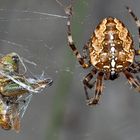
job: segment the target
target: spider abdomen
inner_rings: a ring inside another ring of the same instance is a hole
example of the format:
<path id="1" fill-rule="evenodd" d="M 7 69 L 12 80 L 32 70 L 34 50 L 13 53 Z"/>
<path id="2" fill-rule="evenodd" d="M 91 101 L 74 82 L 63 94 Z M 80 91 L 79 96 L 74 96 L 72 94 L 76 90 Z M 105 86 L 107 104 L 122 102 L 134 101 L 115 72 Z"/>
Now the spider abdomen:
<path id="1" fill-rule="evenodd" d="M 134 55 L 133 40 L 128 30 L 121 21 L 115 18 L 109 17 L 110 18 L 105 18 L 97 27 L 90 41 L 90 60 L 93 66 L 95 66 L 98 70 L 110 72 L 115 73 L 115 72 L 119 72 L 127 68 L 132 62 L 133 64 Z"/>

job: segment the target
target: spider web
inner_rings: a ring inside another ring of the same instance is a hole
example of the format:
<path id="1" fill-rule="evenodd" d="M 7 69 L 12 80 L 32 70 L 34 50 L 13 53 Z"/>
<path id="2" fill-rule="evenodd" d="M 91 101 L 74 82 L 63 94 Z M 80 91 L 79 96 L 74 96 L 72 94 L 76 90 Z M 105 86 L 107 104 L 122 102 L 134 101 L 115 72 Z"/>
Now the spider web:
<path id="1" fill-rule="evenodd" d="M 69 72 L 71 73 L 69 67 L 64 68 L 66 69 L 61 69 L 61 66 L 56 63 L 59 63 L 54 60 L 50 61 L 50 57 L 53 59 L 55 56 L 47 56 L 49 52 L 53 53 L 54 49 L 58 49 L 59 45 L 57 42 L 58 42 L 57 35 L 59 34 L 54 33 L 58 31 L 58 29 L 57 28 L 53 29 L 53 25 L 62 24 L 65 26 L 65 22 L 67 18 L 62 8 L 61 12 L 62 14 L 52 14 L 55 12 L 47 12 L 46 8 L 44 13 L 42 9 L 42 11 L 37 9 L 37 10 L 33 9 L 32 11 L 29 7 L 29 10 L 20 7 L 20 9 L 12 8 L 13 9 L 4 8 L 0 8 L 0 15 L 2 15 L 0 19 L 1 26 L 0 29 L 0 33 L 1 55 L 8 54 L 6 53 L 14 52 L 18 53 L 27 65 L 27 66 L 32 67 L 32 66 L 37 67 L 41 60 L 39 59 L 43 59 L 44 68 L 44 69 L 40 69 L 40 74 L 45 69 L 49 69 L 49 65 L 45 64 L 46 62 L 54 64 L 55 66 L 55 73 L 57 74 L 62 71 Z M 47 62 L 45 58 L 36 57 L 35 55 L 41 54 L 43 51 L 46 57 L 48 57 Z M 50 40 L 49 41 L 50 37 L 54 44 L 52 44 Z M 60 13 L 60 11 L 59 11 L 55 13 Z M 57 48 L 55 47 L 56 45 L 55 44 L 57 44 Z M 38 34 L 38 30 L 41 30 L 39 32 Z M 56 1 L 56 5 L 58 4 Z M 46 31 L 44 30 L 46 27 Z M 54 36 L 55 40 L 53 40 Z M 42 29 L 43 31 L 41 34 Z M 11 25 L 6 25 L 9 24 Z M 44 66 L 47 65 L 46 67 Z"/>
<path id="2" fill-rule="evenodd" d="M 65 28 L 65 22 L 67 18 L 62 8 L 61 10 L 59 6 L 56 1 L 55 4 L 50 2 L 50 4 L 54 5 L 54 10 L 50 9 L 47 5 L 42 9 L 38 6 L 39 7 L 35 7 L 29 6 L 28 8 L 23 6 L 19 3 L 13 2 L 17 6 L 10 6 L 9 8 L 7 4 L 0 6 L 0 43 L 1 49 L 0 56 L 3 56 L 7 54 L 12 52 L 16 52 L 20 56 L 24 63 L 26 67 L 27 71 L 26 76 L 35 78 L 40 79 L 53 77 L 58 76 L 60 72 L 66 72 L 71 73 L 69 67 L 62 68 L 63 62 L 60 57 L 60 54 L 64 47 L 64 43 L 60 43 L 64 40 L 66 34 L 63 28 Z M 26 106 L 21 105 L 21 117 L 23 116 L 31 99 L 32 95 L 31 93 L 29 96 L 25 96 L 25 99 L 31 97 L 27 101 Z M 43 99 L 43 92 L 45 95 L 48 89 L 44 90 L 46 91 L 42 91 L 42 95 L 38 96 L 39 97 L 34 99 L 38 102 L 41 102 L 39 98 Z M 30 113 L 38 106 L 35 102 L 34 105 L 29 107 L 29 111 Z M 10 79 L 17 83 L 21 86 L 26 86 L 12 78 L 11 76 L 7 75 Z M 40 108 L 45 103 L 40 103 Z M 5 76 L 5 72 L 4 74 L 1 70 L 1 74 Z M 37 111 L 34 112 L 37 113 Z M 22 70 L 23 66 L 21 69 Z"/>

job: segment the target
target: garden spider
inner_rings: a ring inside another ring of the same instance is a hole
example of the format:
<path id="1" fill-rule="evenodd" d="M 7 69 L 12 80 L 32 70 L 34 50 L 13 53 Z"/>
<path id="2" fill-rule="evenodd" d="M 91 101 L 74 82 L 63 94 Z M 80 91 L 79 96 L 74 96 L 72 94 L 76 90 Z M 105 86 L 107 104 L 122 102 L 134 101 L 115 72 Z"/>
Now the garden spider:
<path id="1" fill-rule="evenodd" d="M 103 90 L 103 79 L 106 80 L 114 80 L 120 76 L 118 75 L 122 72 L 125 76 L 132 87 L 133 86 L 139 93 L 140 91 L 140 81 L 139 83 L 137 76 L 135 79 L 132 74 L 139 73 L 140 69 L 140 62 L 136 62 L 134 58 L 135 56 L 140 55 L 140 50 L 135 49 L 133 44 L 133 40 L 128 30 L 121 21 L 115 18 L 111 17 L 106 18 L 102 20 L 98 26 L 96 28 L 88 42 L 84 45 L 83 50 L 83 55 L 80 54 L 77 49 L 73 40 L 71 30 L 71 22 L 72 10 L 72 6 L 68 6 L 65 11 L 68 17 L 67 23 L 68 41 L 69 46 L 72 50 L 74 55 L 76 56 L 78 60 L 80 65 L 85 69 L 91 67 L 92 67 L 92 69 L 90 73 L 85 77 L 83 81 L 85 93 L 88 105 L 94 105 L 98 104 Z M 126 7 L 126 8 L 135 21 L 138 28 L 139 34 L 139 45 L 140 43 L 140 22 L 133 12 L 129 7 Z M 91 89 L 95 86 L 95 92 L 94 96 L 90 97 L 89 96 L 87 90 L 87 89 Z M 96 78 L 95 82 L 91 83 L 91 81 L 96 74 L 97 74 L 97 78 Z"/>

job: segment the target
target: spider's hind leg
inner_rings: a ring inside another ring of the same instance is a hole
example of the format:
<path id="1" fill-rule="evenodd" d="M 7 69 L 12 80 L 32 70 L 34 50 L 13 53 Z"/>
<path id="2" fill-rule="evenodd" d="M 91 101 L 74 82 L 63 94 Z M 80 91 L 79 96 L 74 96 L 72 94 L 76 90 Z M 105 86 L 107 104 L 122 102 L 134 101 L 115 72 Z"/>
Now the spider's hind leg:
<path id="1" fill-rule="evenodd" d="M 123 72 L 125 73 L 124 74 L 126 77 L 131 86 L 135 88 L 136 90 L 136 91 L 140 92 L 140 83 L 138 79 L 133 77 L 133 75 L 127 70 Z"/>
<path id="2" fill-rule="evenodd" d="M 89 100 L 88 105 L 94 105 L 98 104 L 103 90 L 103 81 L 102 83 L 104 73 L 100 72 L 99 71 L 97 78 L 95 90 L 95 96 Z"/>
<path id="3" fill-rule="evenodd" d="M 84 87 L 86 98 L 88 101 L 90 98 L 88 94 L 87 88 L 92 89 L 95 83 L 95 80 L 93 83 L 89 83 L 92 79 L 93 77 L 96 73 L 96 69 L 93 69 L 83 80 Z"/>
<path id="4" fill-rule="evenodd" d="M 87 96 L 88 98 L 87 97 L 88 103 L 86 104 L 90 105 L 94 105 L 98 104 L 102 93 L 103 87 L 103 83 L 102 82 L 104 73 L 100 72 L 99 72 L 97 76 L 97 81 L 94 83 L 96 83 L 95 88 L 95 95 L 94 96 L 90 98 Z M 87 81 L 88 84 L 85 85 L 88 86 L 90 88 L 91 88 L 95 85 L 94 84 L 90 85 L 88 82 L 90 81 Z M 88 79 L 91 80 L 92 78 L 92 76 L 90 77 L 90 73 L 88 76 L 91 78 Z M 86 94 L 86 91 L 85 92 Z"/>
<path id="5" fill-rule="evenodd" d="M 135 63 L 137 64 L 132 64 L 127 70 L 131 73 L 132 73 L 136 74 L 140 72 L 140 63 L 138 62 Z"/>

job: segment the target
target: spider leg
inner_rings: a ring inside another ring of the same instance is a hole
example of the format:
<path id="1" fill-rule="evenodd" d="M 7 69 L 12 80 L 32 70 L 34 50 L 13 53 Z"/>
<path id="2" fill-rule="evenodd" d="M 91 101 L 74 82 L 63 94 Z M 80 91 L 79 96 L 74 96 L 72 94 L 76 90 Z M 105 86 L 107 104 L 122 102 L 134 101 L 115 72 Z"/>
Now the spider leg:
<path id="1" fill-rule="evenodd" d="M 88 102 L 88 105 L 94 105 L 98 104 L 102 93 L 103 87 L 103 81 L 102 83 L 104 73 L 100 72 L 99 71 L 97 78 L 96 84 L 95 93 L 94 97 L 90 98 Z"/>
<path id="2" fill-rule="evenodd" d="M 131 73 L 135 73 L 133 74 L 140 72 L 140 63 L 138 62 L 135 63 L 137 64 L 132 64 L 127 70 Z"/>
<path id="3" fill-rule="evenodd" d="M 91 64 L 89 56 L 89 48 L 88 44 L 85 44 L 83 48 L 83 58 L 85 62 L 86 60 L 85 64 L 86 62 L 90 68 Z"/>
<path id="4" fill-rule="evenodd" d="M 140 55 L 140 48 L 139 50 L 135 50 L 135 55 Z"/>
<path id="5" fill-rule="evenodd" d="M 126 7 L 126 8 L 135 21 L 136 24 L 138 29 L 139 35 L 139 48 L 140 46 L 140 21 L 134 13 L 129 7 Z M 140 51 L 139 49 L 139 53 L 140 55 Z"/>
<path id="6" fill-rule="evenodd" d="M 132 74 L 127 70 L 126 70 L 123 72 L 131 86 L 133 86 L 139 93 L 140 91 L 140 84 L 137 78 L 134 78 Z"/>
<path id="7" fill-rule="evenodd" d="M 93 77 L 97 72 L 96 69 L 93 69 L 83 80 L 84 87 L 86 98 L 88 101 L 89 99 L 89 94 L 88 96 L 87 88 L 91 89 L 94 85 L 95 83 L 96 82 L 90 83 L 89 83 Z"/>
<path id="8" fill-rule="evenodd" d="M 84 57 L 82 57 L 80 53 L 78 51 L 76 47 L 72 37 L 71 24 L 72 9 L 72 7 L 71 6 L 67 7 L 65 11 L 68 17 L 67 23 L 67 27 L 68 39 L 68 44 L 69 46 L 72 50 L 74 54 L 77 58 L 79 62 L 79 63 L 83 68 L 87 68 L 90 67 L 90 64 L 85 63 Z M 85 48 L 84 50 L 86 50 Z"/>

